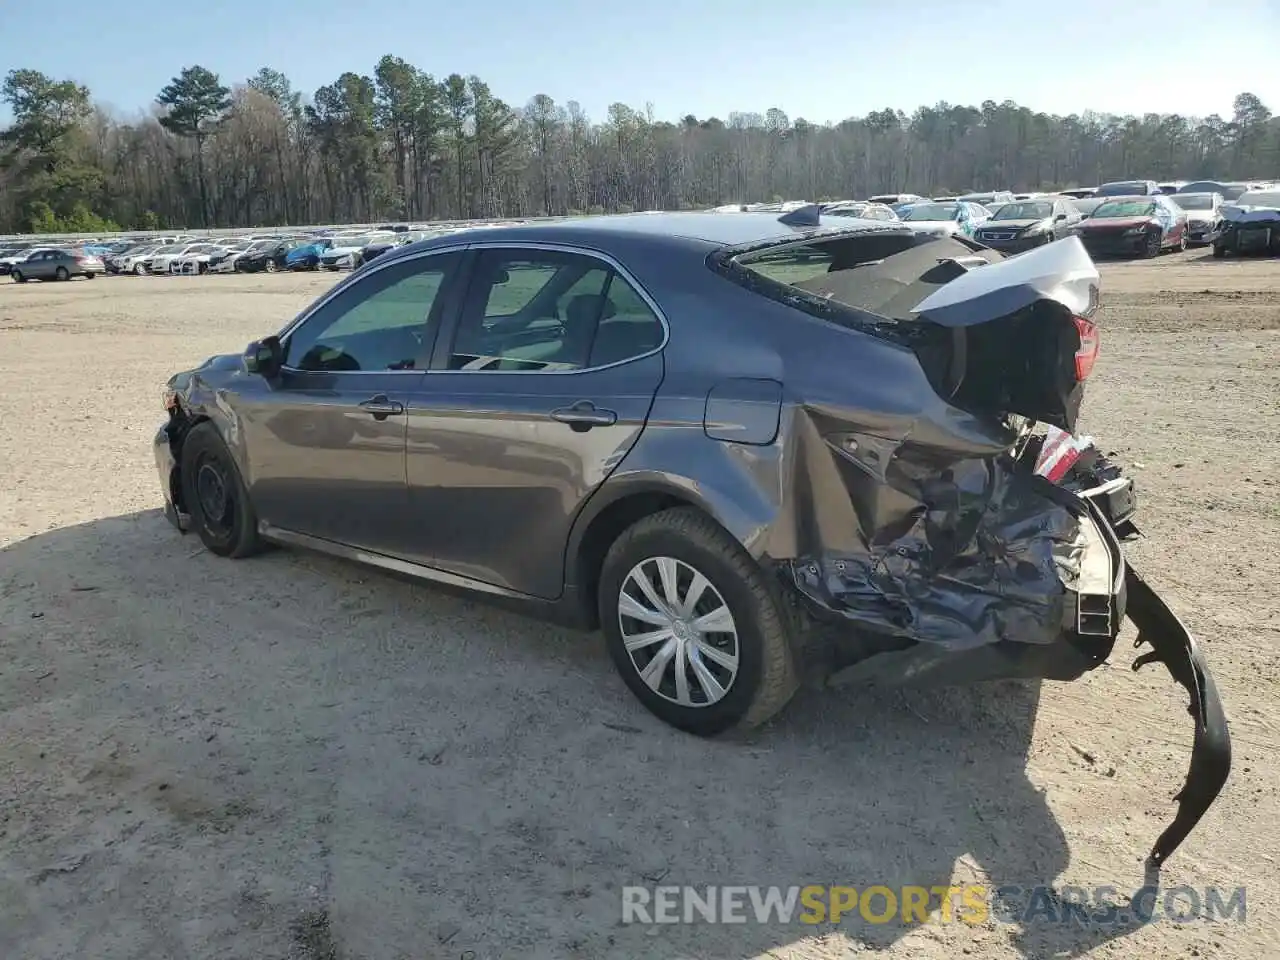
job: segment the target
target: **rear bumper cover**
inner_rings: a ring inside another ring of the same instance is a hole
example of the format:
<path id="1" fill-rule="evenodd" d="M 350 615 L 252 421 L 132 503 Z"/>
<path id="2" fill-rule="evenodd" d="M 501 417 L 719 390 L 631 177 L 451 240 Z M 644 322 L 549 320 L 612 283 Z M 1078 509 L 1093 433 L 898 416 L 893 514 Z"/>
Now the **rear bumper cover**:
<path id="1" fill-rule="evenodd" d="M 1126 576 L 1129 597 L 1128 616 L 1138 629 L 1135 648 L 1149 643 L 1151 649 L 1136 657 L 1133 666 L 1134 671 L 1151 662 L 1163 662 L 1174 680 L 1188 692 L 1190 699 L 1188 711 L 1196 724 L 1190 765 L 1183 787 L 1175 797 L 1178 809 L 1174 820 L 1158 838 L 1149 856 L 1149 863 L 1158 867 L 1173 853 L 1205 814 L 1225 785 L 1231 767 L 1231 742 L 1225 713 L 1213 679 L 1199 645 L 1174 613 L 1137 572 L 1130 566 Z"/>
<path id="2" fill-rule="evenodd" d="M 826 682 L 833 686 L 867 682 L 915 686 L 950 686 L 997 679 L 1074 680 L 1108 660 L 1125 618 L 1137 628 L 1135 647 L 1149 647 L 1133 663 L 1134 671 L 1152 662 L 1164 663 L 1172 678 L 1187 691 L 1195 731 L 1191 762 L 1183 787 L 1175 797 L 1177 814 L 1152 847 L 1147 862 L 1157 868 L 1167 860 L 1206 813 L 1226 783 L 1231 765 L 1231 742 L 1223 706 L 1201 648 L 1191 633 L 1121 552 L 1121 540 L 1137 532 L 1132 523 L 1135 501 L 1131 480 L 1122 477 L 1107 480 L 1078 495 L 1059 488 L 1053 497 L 1074 499 L 1076 516 L 1090 543 L 1062 579 L 1066 588 L 1060 629 L 1053 638 L 1022 636 L 1007 631 L 991 642 L 967 645 L 910 640 L 880 645 L 878 651 L 832 673 Z M 794 579 L 810 612 L 830 626 L 834 609 L 803 588 L 804 577 Z M 971 599 L 958 594 L 956 612 L 977 610 Z M 850 632 L 837 627 L 833 635 L 849 638 Z"/>

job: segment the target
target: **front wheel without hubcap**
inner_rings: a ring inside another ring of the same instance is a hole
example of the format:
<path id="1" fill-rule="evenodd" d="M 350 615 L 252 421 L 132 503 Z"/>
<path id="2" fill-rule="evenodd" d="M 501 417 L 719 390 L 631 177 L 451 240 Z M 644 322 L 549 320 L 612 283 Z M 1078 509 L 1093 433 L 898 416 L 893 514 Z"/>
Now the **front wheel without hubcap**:
<path id="1" fill-rule="evenodd" d="M 794 694 L 796 683 L 788 620 L 774 584 L 735 540 L 706 515 L 690 507 L 664 511 L 640 521 L 617 539 L 604 561 L 599 588 L 600 617 L 610 654 L 628 687 L 652 713 L 673 726 L 700 735 L 713 735 L 735 727 L 749 729 L 776 714 Z"/>
<path id="2" fill-rule="evenodd" d="M 55 273 L 56 280 L 61 281 L 66 281 L 70 279 L 70 275 L 65 267 L 58 267 Z"/>
<path id="3" fill-rule="evenodd" d="M 206 422 L 196 425 L 187 435 L 182 447 L 181 480 L 184 503 L 192 518 L 194 527 L 207 549 L 220 556 L 243 557 L 258 551 L 260 546 L 257 530 L 257 520 L 245 486 L 233 460 L 222 439 L 212 424 Z"/>
<path id="4" fill-rule="evenodd" d="M 1159 231 L 1155 231 L 1148 234 L 1144 251 L 1145 258 L 1154 258 L 1159 256 L 1162 246 L 1162 235 Z"/>
<path id="5" fill-rule="evenodd" d="M 16 283 L 25 283 L 26 279 L 20 271 L 14 270 L 10 272 L 13 279 Z"/>

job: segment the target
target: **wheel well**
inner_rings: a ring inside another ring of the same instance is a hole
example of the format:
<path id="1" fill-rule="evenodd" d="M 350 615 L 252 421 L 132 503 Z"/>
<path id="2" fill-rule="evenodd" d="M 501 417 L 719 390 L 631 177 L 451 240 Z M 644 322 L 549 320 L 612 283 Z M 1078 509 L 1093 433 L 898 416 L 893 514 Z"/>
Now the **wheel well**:
<path id="1" fill-rule="evenodd" d="M 611 546 L 624 531 L 643 518 L 676 507 L 694 506 L 686 500 L 671 494 L 659 492 L 645 492 L 628 495 L 610 504 L 591 520 L 579 546 L 577 554 L 577 579 L 583 606 L 590 628 L 598 628 L 598 608 L 596 598 L 603 561 Z"/>
<path id="2" fill-rule="evenodd" d="M 183 501 L 181 475 L 182 450 L 186 437 L 193 428 L 210 418 L 203 416 L 189 416 L 179 407 L 171 416 L 168 432 L 170 449 L 174 460 L 174 465 L 170 478 L 170 489 L 172 502 L 180 510 L 186 510 L 186 505 Z"/>

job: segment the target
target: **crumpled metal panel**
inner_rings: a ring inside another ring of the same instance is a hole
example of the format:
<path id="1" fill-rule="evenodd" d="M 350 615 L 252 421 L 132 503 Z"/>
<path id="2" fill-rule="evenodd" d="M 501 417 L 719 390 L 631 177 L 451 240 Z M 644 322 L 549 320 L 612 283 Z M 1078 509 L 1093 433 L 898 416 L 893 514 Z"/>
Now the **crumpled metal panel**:
<path id="1" fill-rule="evenodd" d="M 1097 269 L 1079 237 L 1071 236 L 1008 259 L 969 271 L 940 287 L 917 305 L 914 313 L 944 327 L 969 327 L 1009 315 L 1041 299 L 1056 301 L 1067 307 L 1073 314 L 1087 316 L 1095 306 L 1099 277 Z"/>
<path id="2" fill-rule="evenodd" d="M 805 399 L 786 411 L 792 539 L 788 550 L 770 550 L 818 619 L 851 624 L 864 631 L 934 645 L 956 652 L 1007 642 L 1048 645 L 1060 642 L 1075 625 L 1077 583 L 1087 540 L 1073 498 L 1013 459 L 1014 418 L 971 416 L 945 404 L 920 403 L 911 416 L 886 416 L 883 401 L 878 409 L 811 402 L 820 375 L 811 374 Z M 1092 313 L 1097 301 L 1098 272 L 1078 239 L 1070 238 L 1014 258 L 976 266 L 932 291 L 911 312 L 942 326 L 962 327 L 1002 318 L 1040 300 L 1057 301 L 1075 314 Z M 858 379 L 831 396 L 856 397 Z M 921 249 L 905 255 L 919 259 Z"/>
<path id="3" fill-rule="evenodd" d="M 1074 513 L 1046 495 L 1047 482 L 1024 471 L 1016 472 L 1009 457 L 956 459 L 948 463 L 914 462 L 904 445 L 851 433 L 825 445 L 828 464 L 807 463 L 811 476 L 839 475 L 849 510 L 838 530 L 826 535 L 834 514 L 830 499 L 820 506 L 824 524 L 804 524 L 811 536 L 800 555 L 786 563 L 792 583 L 824 616 L 835 615 L 867 630 L 964 651 L 1005 640 L 1045 645 L 1061 639 L 1067 608 L 1067 586 L 1077 578 L 1085 536 Z M 879 469 L 865 465 L 866 460 L 883 463 Z"/>

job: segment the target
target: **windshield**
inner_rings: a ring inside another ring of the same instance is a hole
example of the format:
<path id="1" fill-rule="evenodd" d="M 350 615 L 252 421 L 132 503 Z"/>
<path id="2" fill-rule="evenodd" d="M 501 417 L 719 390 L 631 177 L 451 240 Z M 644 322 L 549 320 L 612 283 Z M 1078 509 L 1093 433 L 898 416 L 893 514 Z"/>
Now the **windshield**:
<path id="1" fill-rule="evenodd" d="M 182 245 L 170 245 L 159 248 L 155 253 L 162 254 L 172 254 L 181 252 L 186 248 Z"/>
<path id="2" fill-rule="evenodd" d="M 1169 198 L 1183 210 L 1212 210 L 1214 206 L 1214 200 L 1212 196 L 1191 194 L 1181 195 L 1175 194 Z"/>
<path id="3" fill-rule="evenodd" d="M 1052 216 L 1053 212 L 1053 203 L 1041 202 L 1015 202 L 1002 205 L 995 213 L 992 219 L 997 220 L 1042 219 Z"/>
<path id="4" fill-rule="evenodd" d="M 959 215 L 959 206 L 955 204 L 944 204 L 929 203 L 915 205 L 901 215 L 903 219 L 909 221 L 945 221 L 956 220 Z"/>
<path id="5" fill-rule="evenodd" d="M 1137 217 L 1148 216 L 1155 212 L 1155 206 L 1154 202 L 1138 199 L 1108 202 L 1098 206 L 1092 214 L 1092 219 L 1117 218 Z"/>
<path id="6" fill-rule="evenodd" d="M 1258 206 L 1271 207 L 1280 206 L 1280 191 L 1250 191 L 1241 194 L 1234 203 L 1239 206 Z"/>
<path id="7" fill-rule="evenodd" d="M 1145 195 L 1148 191 L 1148 184 L 1144 181 L 1124 181 L 1105 184 L 1098 188 L 1097 196 L 1117 196 L 1138 194 Z"/>

